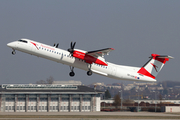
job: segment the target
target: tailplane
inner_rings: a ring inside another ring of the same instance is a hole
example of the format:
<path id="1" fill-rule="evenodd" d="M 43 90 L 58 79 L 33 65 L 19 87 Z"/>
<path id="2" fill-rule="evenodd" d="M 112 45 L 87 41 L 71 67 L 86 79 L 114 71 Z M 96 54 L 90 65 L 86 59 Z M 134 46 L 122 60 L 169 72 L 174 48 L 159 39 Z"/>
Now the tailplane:
<path id="1" fill-rule="evenodd" d="M 155 78 L 162 68 L 166 62 L 166 61 L 170 61 L 168 60 L 173 58 L 174 57 L 164 55 L 152 54 L 151 55 L 150 59 L 138 72 L 138 73 L 152 78 L 155 79 Z"/>

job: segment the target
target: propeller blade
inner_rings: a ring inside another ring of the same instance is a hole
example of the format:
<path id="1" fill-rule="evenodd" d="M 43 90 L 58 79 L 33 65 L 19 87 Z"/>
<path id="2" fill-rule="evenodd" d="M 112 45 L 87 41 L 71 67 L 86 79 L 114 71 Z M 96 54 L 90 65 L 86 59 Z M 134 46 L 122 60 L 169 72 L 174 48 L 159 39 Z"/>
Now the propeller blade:
<path id="1" fill-rule="evenodd" d="M 73 48 L 72 49 L 73 46 L 73 42 L 71 42 L 70 47 L 72 50 Z"/>
<path id="2" fill-rule="evenodd" d="M 73 50 L 74 48 L 76 43 L 75 41 L 72 47 Z"/>

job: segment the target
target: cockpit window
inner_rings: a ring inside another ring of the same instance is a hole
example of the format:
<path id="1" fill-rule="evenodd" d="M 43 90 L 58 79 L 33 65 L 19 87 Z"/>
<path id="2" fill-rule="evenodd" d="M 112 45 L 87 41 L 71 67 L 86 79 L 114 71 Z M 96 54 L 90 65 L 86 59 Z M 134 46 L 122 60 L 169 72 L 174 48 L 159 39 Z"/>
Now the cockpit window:
<path id="1" fill-rule="evenodd" d="M 20 42 L 29 43 L 25 40 L 17 40 Z"/>

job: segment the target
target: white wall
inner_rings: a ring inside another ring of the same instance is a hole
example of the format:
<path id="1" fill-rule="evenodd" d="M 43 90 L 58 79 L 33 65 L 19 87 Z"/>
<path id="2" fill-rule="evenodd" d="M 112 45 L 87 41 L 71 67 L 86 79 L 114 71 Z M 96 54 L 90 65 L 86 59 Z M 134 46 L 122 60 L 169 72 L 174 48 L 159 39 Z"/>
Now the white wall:
<path id="1" fill-rule="evenodd" d="M 164 108 L 165 111 L 163 112 L 180 112 L 180 107 L 178 106 L 165 106 L 165 110 Z"/>
<path id="2" fill-rule="evenodd" d="M 100 103 L 101 105 L 100 101 L 101 103 L 100 97 L 96 97 L 96 110 L 97 112 L 100 111 Z"/>

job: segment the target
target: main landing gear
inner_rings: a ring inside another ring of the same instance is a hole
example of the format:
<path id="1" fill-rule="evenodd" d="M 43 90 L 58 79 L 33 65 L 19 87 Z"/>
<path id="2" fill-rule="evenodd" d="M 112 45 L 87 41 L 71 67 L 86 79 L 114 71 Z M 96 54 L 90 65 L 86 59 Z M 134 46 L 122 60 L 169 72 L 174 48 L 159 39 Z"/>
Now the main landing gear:
<path id="1" fill-rule="evenodd" d="M 87 70 L 87 75 L 90 76 L 92 75 L 92 71 L 90 69 L 88 72 Z"/>
<path id="2" fill-rule="evenodd" d="M 15 55 L 16 53 L 14 49 L 13 48 L 12 55 Z"/>
<path id="3" fill-rule="evenodd" d="M 69 76 L 73 77 L 74 75 L 75 77 L 74 68 L 75 67 L 70 66 L 71 73 L 70 71 Z M 90 76 L 91 76 L 93 72 L 91 70 L 91 64 L 88 64 L 88 67 L 89 71 L 87 71 L 87 75 Z"/>
<path id="4" fill-rule="evenodd" d="M 87 75 L 90 76 L 92 75 L 91 66 L 91 64 L 87 64 L 87 66 L 89 70 L 88 72 L 87 70 Z"/>
<path id="5" fill-rule="evenodd" d="M 75 68 L 70 66 L 70 67 L 71 72 L 69 74 L 72 78 L 75 74 L 73 70 L 75 70 L 73 69 Z"/>

